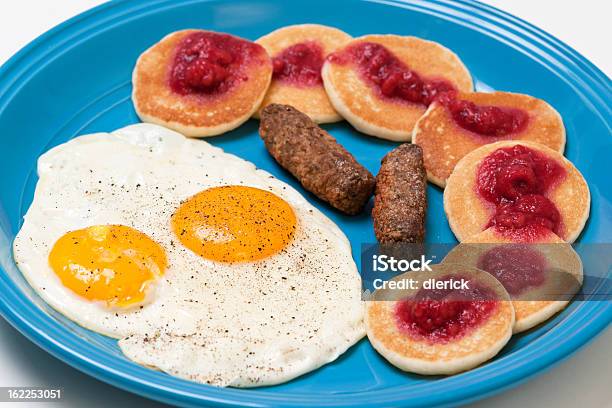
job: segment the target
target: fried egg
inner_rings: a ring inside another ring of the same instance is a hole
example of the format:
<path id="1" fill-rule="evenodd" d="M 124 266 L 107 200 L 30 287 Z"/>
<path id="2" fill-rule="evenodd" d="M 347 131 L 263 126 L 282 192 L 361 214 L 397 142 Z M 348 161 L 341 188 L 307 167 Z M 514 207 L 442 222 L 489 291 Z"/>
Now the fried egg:
<path id="1" fill-rule="evenodd" d="M 56 310 L 86 328 L 117 339 L 124 354 L 137 363 L 186 379 L 221 386 L 249 387 L 282 383 L 336 359 L 365 334 L 360 278 L 351 254 L 350 244 L 338 227 L 302 197 L 296 190 L 248 162 L 201 141 L 188 139 L 177 133 L 155 125 L 137 124 L 113 132 L 80 136 L 43 154 L 38 161 L 39 179 L 31 205 L 14 242 L 14 259 L 25 277 L 40 296 Z"/>

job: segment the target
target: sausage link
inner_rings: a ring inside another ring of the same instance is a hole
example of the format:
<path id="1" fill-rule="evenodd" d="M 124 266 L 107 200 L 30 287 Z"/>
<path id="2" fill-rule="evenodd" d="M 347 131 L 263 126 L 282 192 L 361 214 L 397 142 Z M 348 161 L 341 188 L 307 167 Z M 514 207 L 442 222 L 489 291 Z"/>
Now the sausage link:
<path id="1" fill-rule="evenodd" d="M 402 144 L 387 154 L 382 160 L 380 170 L 376 178 L 376 189 L 372 214 L 375 234 L 380 243 L 393 243 L 397 242 L 422 243 L 425 235 L 425 219 L 427 206 L 426 189 L 426 174 L 423 163 L 423 156 L 421 147 L 413 144 Z"/>
<path id="2" fill-rule="evenodd" d="M 303 187 L 342 212 L 353 215 L 361 211 L 373 193 L 375 182 L 373 175 L 364 167 L 330 135 L 318 126 L 306 115 L 288 105 L 270 104 L 261 112 L 259 133 L 267 149 L 279 164 L 299 180 Z"/>

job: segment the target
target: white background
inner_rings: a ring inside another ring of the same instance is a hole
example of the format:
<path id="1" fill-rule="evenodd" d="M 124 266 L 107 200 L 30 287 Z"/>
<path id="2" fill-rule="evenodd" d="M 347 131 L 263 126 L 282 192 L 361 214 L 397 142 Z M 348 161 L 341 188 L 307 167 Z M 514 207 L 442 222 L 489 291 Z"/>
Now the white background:
<path id="1" fill-rule="evenodd" d="M 474 407 L 525 408 L 550 407 L 612 408 L 612 330 L 609 330 L 571 358 L 547 373 L 513 390 L 472 405 Z M 149 406 L 156 407 L 160 405 L 122 391 L 90 378 L 50 356 L 27 340 L 0 318 L 0 386 L 23 386 L 34 385 L 63 387 L 65 398 L 62 403 L 41 403 L 35 406 L 87 407 L 128 406 L 132 407 Z M 612 71 L 612 56 L 609 43 L 612 33 L 609 20 L 612 10 L 609 2 L 598 0 L 586 0 L 567 2 L 548 0 L 491 0 L 487 2 L 535 24 L 554 35 L 579 51 L 609 75 Z M 35 37 L 66 19 L 101 2 L 94 0 L 30 0 L 8 1 L 0 1 L 0 64 Z M 25 403 L 15 406 L 25 407 Z"/>

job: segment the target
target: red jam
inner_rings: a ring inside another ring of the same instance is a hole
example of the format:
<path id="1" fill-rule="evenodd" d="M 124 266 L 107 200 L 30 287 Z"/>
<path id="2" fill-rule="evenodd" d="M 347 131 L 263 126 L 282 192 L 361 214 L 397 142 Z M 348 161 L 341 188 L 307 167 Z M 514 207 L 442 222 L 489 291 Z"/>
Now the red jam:
<path id="1" fill-rule="evenodd" d="M 561 217 L 555 205 L 545 195 L 551 187 L 564 177 L 565 171 L 557 162 L 546 157 L 540 153 L 521 145 L 517 145 L 512 147 L 499 149 L 489 155 L 483 162 L 478 170 L 477 179 L 477 191 L 487 201 L 496 205 L 496 210 L 487 227 L 495 226 L 497 230 L 520 240 L 532 241 L 547 230 L 558 233 L 561 221 Z"/>
<path id="2" fill-rule="evenodd" d="M 342 64 L 352 61 L 357 64 L 362 76 L 381 96 L 401 101 L 427 106 L 441 94 L 455 90 L 452 84 L 444 80 L 426 80 L 410 69 L 391 52 L 381 44 L 366 42 L 359 42 L 338 53 L 331 54 L 329 58 L 336 63 Z"/>
<path id="3" fill-rule="evenodd" d="M 495 226 L 498 230 L 513 233 L 518 230 L 525 230 L 525 235 L 530 236 L 539 236 L 538 232 L 543 232 L 547 230 L 558 232 L 558 229 L 561 217 L 555 205 L 548 199 L 541 195 L 534 194 L 521 197 L 512 203 L 503 204 L 497 207 L 495 215 L 490 221 L 489 226 Z"/>
<path id="4" fill-rule="evenodd" d="M 520 109 L 492 106 L 479 106 L 469 101 L 456 98 L 457 91 L 452 84 L 445 80 L 439 79 L 435 80 L 423 78 L 411 70 L 390 51 L 381 44 L 366 42 L 359 42 L 340 52 L 334 53 L 329 56 L 330 61 L 340 64 L 345 64 L 350 61 L 356 62 L 362 76 L 375 90 L 379 95 L 396 100 L 427 106 L 436 100 L 445 105 L 450 111 L 455 122 L 464 129 L 481 135 L 498 137 L 522 131 L 526 126 L 528 119 L 527 113 Z"/>
<path id="5" fill-rule="evenodd" d="M 524 244 L 508 244 L 494 247 L 489 250 L 480 257 L 477 264 L 478 268 L 492 274 L 506 289 L 510 295 L 515 296 L 519 295 L 527 289 L 531 287 L 536 287 L 542 285 L 545 281 L 545 271 L 547 267 L 547 262 L 544 256 L 540 252 L 535 250 Z"/>
<path id="6" fill-rule="evenodd" d="M 198 31 L 190 34 L 183 38 L 177 47 L 170 71 L 169 85 L 173 91 L 180 94 L 219 95 L 226 92 L 239 82 L 248 79 L 243 68 L 253 59 L 264 52 L 263 48 L 257 44 L 230 35 L 204 31 Z"/>
<path id="7" fill-rule="evenodd" d="M 395 309 L 395 315 L 398 328 L 410 336 L 433 343 L 445 343 L 462 337 L 485 322 L 497 307 L 494 294 L 491 290 L 484 287 L 475 287 L 468 290 L 426 290 L 422 289 L 413 297 L 397 302 Z"/>
<path id="8" fill-rule="evenodd" d="M 453 119 L 458 125 L 467 130 L 481 135 L 499 137 L 522 131 L 526 126 L 529 118 L 527 113 L 522 110 L 514 108 L 483 105 L 477 105 L 471 101 L 452 99 L 445 104 L 451 113 Z"/>
<path id="9" fill-rule="evenodd" d="M 314 41 L 309 41 L 291 45 L 273 58 L 274 79 L 295 85 L 308 87 L 322 84 L 321 70 L 324 60 L 323 50 L 320 44 Z"/>

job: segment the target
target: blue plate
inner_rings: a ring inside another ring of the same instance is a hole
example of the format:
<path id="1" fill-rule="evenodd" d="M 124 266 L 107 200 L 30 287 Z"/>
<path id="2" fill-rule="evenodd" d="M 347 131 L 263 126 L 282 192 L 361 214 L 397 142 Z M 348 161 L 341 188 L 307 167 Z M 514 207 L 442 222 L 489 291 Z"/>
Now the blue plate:
<path id="1" fill-rule="evenodd" d="M 310 1 L 278 2 L 267 0 L 213 1 L 140 1 L 108 3 L 71 19 L 35 40 L 11 59 L 0 71 L 0 280 L 0 308 L 3 316 L 32 341 L 72 366 L 113 385 L 157 400 L 188 406 L 200 405 L 297 406 L 313 405 L 338 406 L 418 406 L 449 405 L 475 400 L 520 383 L 572 353 L 609 325 L 612 318 L 611 302 L 576 302 L 543 326 L 514 338 L 495 360 L 467 373 L 446 378 L 428 378 L 400 372 L 385 362 L 364 339 L 335 363 L 283 385 L 252 390 L 219 389 L 182 380 L 131 363 L 122 356 L 115 341 L 81 328 L 47 307 L 23 280 L 12 259 L 10 244 L 31 201 L 36 180 L 35 165 L 40 153 L 79 134 L 112 130 L 138 121 L 130 101 L 132 67 L 139 54 L 170 31 L 186 28 L 204 28 L 227 32 L 253 39 L 284 25 L 313 22 L 335 26 L 355 36 L 371 33 L 392 33 L 414 35 L 440 42 L 459 54 L 471 71 L 479 90 L 496 89 L 527 93 L 547 100 L 563 115 L 568 135 L 566 155 L 581 170 L 591 187 L 593 212 L 580 242 L 612 242 L 612 185 L 609 181 L 611 149 L 611 80 L 575 51 L 527 23 L 479 3 L 440 1 Z M 374 241 L 370 216 L 344 217 L 312 197 L 271 160 L 257 134 L 257 125 L 253 120 L 233 132 L 208 140 L 293 184 L 345 231 L 357 255 L 360 243 Z M 360 135 L 344 123 L 326 127 L 373 173 L 377 172 L 380 158 L 395 144 Z M 455 242 L 443 215 L 441 190 L 429 188 L 430 206 L 427 223 L 428 242 Z"/>

